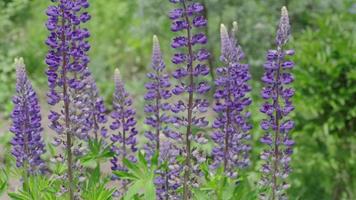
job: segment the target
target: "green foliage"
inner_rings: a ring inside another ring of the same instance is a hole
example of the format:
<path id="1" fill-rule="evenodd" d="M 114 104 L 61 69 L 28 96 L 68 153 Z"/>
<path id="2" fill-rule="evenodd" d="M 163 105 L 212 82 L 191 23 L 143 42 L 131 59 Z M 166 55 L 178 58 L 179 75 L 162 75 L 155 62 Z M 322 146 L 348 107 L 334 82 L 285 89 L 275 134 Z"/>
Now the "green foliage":
<path id="1" fill-rule="evenodd" d="M 8 176 L 5 170 L 4 169 L 0 169 L 0 196 L 7 190 L 8 182 L 9 177 Z"/>
<path id="2" fill-rule="evenodd" d="M 219 167 L 215 172 L 211 171 L 207 163 L 201 164 L 201 170 L 204 175 L 204 179 L 202 184 L 200 187 L 193 190 L 194 198 L 197 200 L 211 199 L 218 200 L 236 200 L 234 199 L 252 200 L 257 199 L 257 190 L 252 188 L 248 179 L 246 176 L 246 173 L 243 173 L 243 170 L 240 170 L 240 174 L 238 178 L 233 179 L 226 176 L 223 170 L 223 167 Z"/>
<path id="3" fill-rule="evenodd" d="M 355 24 L 356 16 L 348 13 L 341 14 L 327 14 L 316 17 L 311 20 L 311 27 L 302 32 L 292 45 L 296 50 L 295 62 L 297 63 L 295 88 L 297 89 L 296 103 L 298 124 L 296 136 L 297 143 L 295 151 L 293 166 L 292 185 L 291 194 L 298 199 L 322 199 L 329 200 L 334 199 L 347 200 L 356 198 L 356 139 L 355 135 L 356 131 L 356 79 L 355 75 L 356 57 L 356 29 Z"/>
<path id="4" fill-rule="evenodd" d="M 235 189 L 237 184 L 233 183 L 237 180 L 232 180 L 230 179 L 225 175 L 222 167 L 218 168 L 217 172 L 212 174 L 209 170 L 209 166 L 207 164 L 203 164 L 201 168 L 203 173 L 205 177 L 205 181 L 202 186 L 197 189 L 193 192 L 196 199 L 199 200 L 207 199 L 212 196 L 214 196 L 216 200 L 229 200 L 233 199 Z"/>
<path id="5" fill-rule="evenodd" d="M 114 155 L 112 151 L 110 150 L 110 146 L 105 144 L 103 140 L 102 139 L 96 140 L 98 139 L 89 139 L 88 142 L 88 153 L 86 154 L 81 158 L 80 157 L 81 163 L 85 166 L 93 166 L 98 165 L 99 169 L 100 168 L 99 163 L 103 162 Z"/>
<path id="6" fill-rule="evenodd" d="M 14 58 L 18 56 L 18 55 L 21 50 L 21 43 L 23 35 L 22 19 L 24 19 L 28 13 L 26 9 L 29 3 L 29 0 L 13 0 L 11 1 L 0 1 L 0 84 L 0 111 L 6 111 L 6 114 L 8 114 L 12 106 L 11 101 L 7 100 L 12 96 L 12 92 L 14 91 L 14 85 L 13 85 L 15 78 L 14 74 L 15 70 L 13 63 Z"/>
<path id="7" fill-rule="evenodd" d="M 30 176 L 28 180 L 28 190 L 26 190 L 22 189 L 17 192 L 12 192 L 8 193 L 9 197 L 14 200 L 40 200 L 38 199 L 45 200 L 57 200 L 58 198 L 56 195 L 57 192 L 59 192 L 60 185 L 57 179 L 53 177 L 48 177 L 40 175 L 36 176 Z"/>
<path id="8" fill-rule="evenodd" d="M 112 198 L 112 194 L 114 193 L 115 189 L 108 189 L 107 190 L 106 185 L 110 180 L 109 178 L 103 178 L 102 179 L 99 165 L 98 164 L 94 171 L 90 172 L 88 172 L 86 177 L 88 177 L 84 184 L 82 193 L 82 197 L 83 199 L 94 200 L 111 200 Z"/>
<path id="9" fill-rule="evenodd" d="M 125 194 L 124 199 L 126 200 L 130 200 L 134 198 L 138 198 L 146 200 L 156 200 L 156 190 L 154 182 L 155 178 L 155 172 L 158 168 L 158 154 L 155 154 L 152 158 L 150 163 L 147 162 L 143 153 L 139 152 L 138 155 L 138 161 L 135 163 L 128 160 L 124 158 L 123 164 L 127 167 L 128 171 L 127 172 L 121 171 L 116 171 L 113 173 L 120 178 L 125 180 L 129 180 L 130 182 L 128 190 Z"/>

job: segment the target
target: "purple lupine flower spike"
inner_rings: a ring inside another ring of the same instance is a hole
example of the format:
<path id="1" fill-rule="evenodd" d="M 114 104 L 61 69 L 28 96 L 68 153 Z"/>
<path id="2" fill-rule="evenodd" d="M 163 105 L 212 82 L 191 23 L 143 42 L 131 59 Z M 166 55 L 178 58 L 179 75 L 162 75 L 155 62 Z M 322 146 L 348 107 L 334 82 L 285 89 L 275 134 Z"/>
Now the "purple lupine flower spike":
<path id="1" fill-rule="evenodd" d="M 289 133 L 294 128 L 294 122 L 288 118 L 288 114 L 294 110 L 291 99 L 294 94 L 294 89 L 289 86 L 294 79 L 289 70 L 293 68 L 294 63 L 288 60 L 288 56 L 294 55 L 294 50 L 285 50 L 284 47 L 287 43 L 290 32 L 290 26 L 286 7 L 282 7 L 281 17 L 276 38 L 277 50 L 269 50 L 266 57 L 267 61 L 264 65 L 265 72 L 261 80 L 265 83 L 265 87 L 261 90 L 261 95 L 265 102 L 260 109 L 261 112 L 267 115 L 267 118 L 261 121 L 261 128 L 267 133 L 259 140 L 268 147 L 261 153 L 261 158 L 264 162 L 261 169 L 262 175 L 260 183 L 269 192 L 265 192 L 260 195 L 261 199 L 266 200 L 276 200 L 287 199 L 285 191 L 289 186 L 286 180 L 291 170 L 289 163 L 291 159 L 292 149 L 294 142 L 291 138 Z"/>
<path id="2" fill-rule="evenodd" d="M 11 115 L 12 123 L 10 131 L 15 134 L 11 142 L 12 146 L 12 153 L 16 159 L 16 166 L 19 168 L 23 168 L 28 173 L 33 174 L 42 172 L 45 168 L 45 164 L 41 157 L 41 155 L 45 153 L 45 146 L 41 135 L 42 131 L 40 109 L 38 98 L 36 92 L 33 90 L 32 85 L 27 76 L 24 63 L 22 58 L 15 60 L 16 70 L 16 93 L 13 99 L 14 108 Z"/>
<path id="3" fill-rule="evenodd" d="M 95 82 L 94 78 L 88 69 L 85 69 L 85 75 L 86 79 L 84 81 L 86 85 L 85 89 L 82 95 L 82 101 L 81 103 L 85 105 L 85 110 L 83 118 L 84 119 L 84 123 L 82 127 L 84 132 L 92 132 L 92 135 L 89 135 L 90 138 L 99 139 L 99 134 L 104 138 L 108 137 L 107 129 L 105 125 L 108 120 L 106 114 L 106 108 L 104 103 L 104 99 L 99 95 L 99 91 Z"/>
<path id="4" fill-rule="evenodd" d="M 150 81 L 145 86 L 147 90 L 145 97 L 146 102 L 145 111 L 147 115 L 145 123 L 151 127 L 151 129 L 145 132 L 145 136 L 148 142 L 144 147 L 147 153 L 148 161 L 155 152 L 159 152 L 159 163 L 167 162 L 169 170 L 157 170 L 158 175 L 155 182 L 158 199 L 177 199 L 176 188 L 180 185 L 179 182 L 175 181 L 179 175 L 179 168 L 174 168 L 177 165 L 176 158 L 179 152 L 173 142 L 177 139 L 177 134 L 167 125 L 170 123 L 171 117 L 166 113 L 171 110 L 171 106 L 167 101 L 172 95 L 170 88 L 169 76 L 165 71 L 165 67 L 158 39 L 155 35 L 153 38 L 152 61 L 151 65 L 153 72 L 146 74 Z"/>
<path id="5" fill-rule="evenodd" d="M 120 73 L 116 68 L 114 77 L 115 87 L 114 95 L 113 100 L 113 112 L 111 113 L 111 117 L 113 120 L 112 124 L 110 125 L 110 129 L 117 132 L 111 136 L 111 140 L 113 143 L 112 150 L 115 154 L 114 158 L 111 161 L 112 165 L 111 169 L 125 171 L 126 169 L 121 161 L 125 159 L 135 162 L 135 155 L 134 155 L 137 150 L 136 143 L 136 136 L 138 132 L 135 127 L 136 123 L 135 115 L 136 113 L 132 106 L 133 102 L 131 98 L 125 88 Z M 126 192 L 127 181 L 122 181 L 122 191 Z"/>
<path id="6" fill-rule="evenodd" d="M 212 139 L 216 144 L 212 152 L 214 160 L 212 165 L 213 169 L 222 165 L 226 174 L 232 177 L 236 177 L 236 168 L 243 168 L 249 165 L 249 152 L 251 148 L 247 142 L 251 137 L 249 132 L 252 128 L 248 121 L 250 114 L 246 109 L 251 103 L 251 98 L 247 96 L 251 89 L 250 85 L 246 82 L 252 78 L 249 72 L 249 65 L 240 63 L 243 57 L 243 53 L 235 38 L 235 35 L 229 36 L 228 32 L 225 26 L 221 24 L 221 60 L 224 64 L 224 66 L 217 69 L 218 77 L 215 82 L 217 89 L 214 95 L 216 102 L 213 110 L 219 114 L 212 125 L 215 131 L 212 135 Z M 236 22 L 231 34 L 236 34 L 237 28 Z"/>
<path id="7" fill-rule="evenodd" d="M 162 56 L 159 44 L 158 38 L 154 35 L 153 40 L 152 67 L 153 71 L 152 73 L 148 73 L 147 76 L 150 80 L 145 86 L 147 90 L 145 97 L 144 97 L 147 103 L 145 106 L 145 111 L 147 115 L 145 123 L 151 127 L 152 127 L 153 131 L 146 131 L 145 135 L 149 142 L 147 144 L 145 148 L 148 156 L 152 156 L 155 151 L 160 151 L 160 143 L 162 135 L 160 134 L 164 133 L 169 134 L 169 130 L 167 124 L 171 118 L 166 114 L 166 111 L 170 110 L 170 104 L 162 101 L 171 97 L 172 95 L 169 89 L 171 85 L 169 81 L 169 76 L 164 72 L 165 66 Z"/>
<path id="8" fill-rule="evenodd" d="M 54 109 L 50 111 L 49 119 L 51 122 L 50 128 L 57 132 L 58 136 L 54 142 L 55 145 L 64 144 L 67 157 L 66 158 L 68 168 L 67 172 L 69 197 L 72 200 L 74 199 L 74 181 L 73 168 L 75 168 L 73 160 L 73 150 L 75 136 L 80 139 L 87 139 L 87 134 L 81 126 L 84 114 L 80 111 L 82 107 L 80 97 L 86 84 L 82 81 L 86 78 L 84 72 L 90 60 L 87 54 L 90 48 L 88 41 L 90 35 L 89 30 L 81 26 L 89 20 L 90 16 L 85 10 L 90 6 L 87 0 L 74 1 L 72 0 L 52 0 L 54 5 L 49 6 L 46 12 L 48 19 L 46 26 L 50 33 L 46 41 L 49 49 L 46 59 L 46 63 L 48 66 L 46 73 L 48 77 L 48 83 L 50 90 L 47 95 L 49 104 L 55 108 L 57 104 L 61 105 L 59 110 Z"/>
<path id="9" fill-rule="evenodd" d="M 198 29 L 206 26 L 207 21 L 203 16 L 204 7 L 201 3 L 196 3 L 186 0 L 171 0 L 169 1 L 179 6 L 179 8 L 174 9 L 168 14 L 172 21 L 171 30 L 175 32 L 183 31 L 184 36 L 178 36 L 174 38 L 171 45 L 175 49 L 179 51 L 172 57 L 171 61 L 178 66 L 173 75 L 177 82 L 172 91 L 173 95 L 184 96 L 189 100 L 186 102 L 179 100 L 173 105 L 171 109 L 177 115 L 172 119 L 173 124 L 180 128 L 186 128 L 186 133 L 180 136 L 184 143 L 183 154 L 186 159 L 184 165 L 183 195 L 182 199 L 186 200 L 191 197 L 191 187 L 197 184 L 196 176 L 199 175 L 199 167 L 196 165 L 205 160 L 205 158 L 198 149 L 192 149 L 192 142 L 205 142 L 206 140 L 202 139 L 203 135 L 193 135 L 192 132 L 193 127 L 204 128 L 208 125 L 208 121 L 198 113 L 205 113 L 209 104 L 207 100 L 199 97 L 209 91 L 210 87 L 206 81 L 200 80 L 197 78 L 209 75 L 209 68 L 203 62 L 208 60 L 210 54 L 206 49 L 198 47 L 207 43 L 207 37 L 203 32 L 199 32 Z M 198 31 L 193 31 L 194 28 Z M 196 155 L 197 158 L 193 159 Z"/>

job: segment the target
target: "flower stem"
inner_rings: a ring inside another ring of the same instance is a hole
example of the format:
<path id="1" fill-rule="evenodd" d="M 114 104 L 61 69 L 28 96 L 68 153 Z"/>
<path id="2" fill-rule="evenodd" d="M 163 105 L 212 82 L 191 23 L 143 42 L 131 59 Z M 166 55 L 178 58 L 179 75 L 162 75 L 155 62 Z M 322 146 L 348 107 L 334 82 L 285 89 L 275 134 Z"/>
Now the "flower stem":
<path id="1" fill-rule="evenodd" d="M 191 143 L 190 139 L 191 135 L 192 121 L 193 101 L 194 97 L 193 89 L 194 87 L 193 68 L 193 59 L 194 57 L 192 48 L 191 33 L 191 29 L 190 31 L 191 26 L 189 18 L 187 14 L 187 12 L 185 12 L 185 19 L 188 25 L 187 32 L 189 57 L 188 55 L 188 65 L 187 65 L 189 72 L 189 96 L 187 112 L 188 117 L 188 122 L 185 140 L 187 157 L 185 161 L 184 173 L 183 192 L 183 198 L 184 200 L 188 200 L 190 197 L 190 190 L 188 184 L 189 178 L 190 180 L 191 166 Z M 182 1 L 182 2 L 184 10 L 188 10 L 186 5 L 185 0 Z"/>
<path id="2" fill-rule="evenodd" d="M 72 158 L 73 160 L 72 153 L 72 139 L 70 131 L 70 125 L 69 100 L 66 75 L 67 71 L 66 72 L 67 60 L 67 55 L 65 51 L 63 51 L 62 56 L 62 61 L 63 61 L 62 65 L 63 69 L 62 73 L 63 83 L 63 91 L 64 111 L 65 118 L 66 134 L 66 145 L 67 159 L 67 163 L 68 171 L 67 169 L 68 177 L 68 182 L 69 198 L 70 200 L 74 200 L 73 183 Z M 61 39 L 62 41 L 62 45 L 64 46 L 66 42 L 66 38 L 65 33 L 66 32 L 62 31 Z M 65 27 L 65 21 L 64 12 L 62 9 L 62 27 Z"/>
<path id="3" fill-rule="evenodd" d="M 279 136 L 280 113 L 279 98 L 280 80 L 279 82 L 280 77 L 280 73 L 281 63 L 280 64 L 281 49 L 282 48 L 278 47 L 278 54 L 277 52 L 278 58 L 278 68 L 277 72 L 275 76 L 275 80 L 276 82 L 274 86 L 276 98 L 273 100 L 273 104 L 275 115 L 275 124 L 276 128 L 274 142 L 274 156 L 275 158 L 273 162 L 272 189 L 272 200 L 274 200 L 278 199 L 276 195 L 277 191 L 278 184 L 277 175 L 279 171 L 278 165 L 280 152 L 279 151 L 279 145 L 280 141 Z"/>

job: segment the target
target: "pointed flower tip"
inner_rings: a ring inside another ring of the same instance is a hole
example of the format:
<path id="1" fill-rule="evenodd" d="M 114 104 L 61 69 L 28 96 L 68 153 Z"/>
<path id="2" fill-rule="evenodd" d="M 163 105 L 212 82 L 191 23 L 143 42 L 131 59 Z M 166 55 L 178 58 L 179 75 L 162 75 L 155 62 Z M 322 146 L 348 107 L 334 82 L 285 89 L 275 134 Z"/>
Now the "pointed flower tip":
<path id="1" fill-rule="evenodd" d="M 19 78 L 23 77 L 26 74 L 24 61 L 22 57 L 18 57 L 20 58 L 15 58 L 16 75 Z"/>
<path id="2" fill-rule="evenodd" d="M 286 7 L 287 6 L 283 6 L 281 9 L 281 15 L 284 16 L 288 16 L 288 11 Z"/>
<path id="3" fill-rule="evenodd" d="M 154 44 L 159 43 L 159 41 L 157 35 L 153 35 L 153 42 Z"/>
<path id="4" fill-rule="evenodd" d="M 223 24 L 221 24 L 220 28 L 220 32 L 222 41 L 228 40 L 229 36 L 226 26 Z"/>
<path id="5" fill-rule="evenodd" d="M 229 35 L 226 27 L 224 26 L 226 25 L 221 24 L 220 30 L 221 46 L 221 52 L 222 56 L 227 57 L 231 49 L 231 47 Z"/>
<path id="6" fill-rule="evenodd" d="M 233 24 L 233 31 L 236 32 L 238 31 L 238 25 L 237 21 L 234 21 Z"/>
<path id="7" fill-rule="evenodd" d="M 116 67 L 114 74 L 115 81 L 116 80 L 121 79 L 121 74 L 119 69 L 117 68 Z"/>
<path id="8" fill-rule="evenodd" d="M 223 24 L 221 24 L 220 27 L 220 31 L 221 33 L 226 32 L 227 34 L 227 30 L 225 25 Z"/>
<path id="9" fill-rule="evenodd" d="M 17 59 L 16 57 L 14 61 L 17 68 L 22 67 L 24 67 L 24 59 L 22 57 L 18 57 Z"/>
<path id="10" fill-rule="evenodd" d="M 159 39 L 158 38 L 155 34 L 153 37 L 153 51 L 155 52 L 156 51 L 160 51 Z"/>

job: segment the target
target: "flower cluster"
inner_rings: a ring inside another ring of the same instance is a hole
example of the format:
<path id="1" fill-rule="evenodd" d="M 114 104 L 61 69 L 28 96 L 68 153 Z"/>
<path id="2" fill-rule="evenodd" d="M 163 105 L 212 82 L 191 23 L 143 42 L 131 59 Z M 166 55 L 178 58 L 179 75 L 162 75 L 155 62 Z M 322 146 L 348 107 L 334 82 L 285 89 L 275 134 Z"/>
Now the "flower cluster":
<path id="1" fill-rule="evenodd" d="M 48 68 L 46 73 L 48 76 L 48 82 L 50 90 L 48 94 L 48 103 L 51 105 L 56 105 L 62 100 L 64 105 L 65 115 L 64 124 L 60 122 L 60 114 L 55 111 L 51 111 L 49 118 L 52 123 L 51 128 L 59 134 L 69 131 L 70 118 L 69 114 L 70 94 L 70 90 L 82 90 L 85 85 L 81 80 L 83 80 L 84 70 L 86 69 L 89 62 L 89 57 L 86 55 L 90 48 L 88 41 L 90 34 L 86 28 L 81 28 L 80 25 L 86 22 L 90 19 L 90 15 L 86 12 L 81 10 L 89 8 L 89 3 L 85 0 L 79 1 L 61 0 L 59 1 L 53 1 L 57 3 L 56 5 L 49 6 L 47 10 L 48 21 L 46 26 L 50 33 L 46 43 L 50 49 L 46 57 L 46 61 Z"/>
<path id="2" fill-rule="evenodd" d="M 266 133 L 260 140 L 269 147 L 261 153 L 261 159 L 265 161 L 261 170 L 263 174 L 261 181 L 262 186 L 270 189 L 271 194 L 261 193 L 261 199 L 287 199 L 285 191 L 289 186 L 286 181 L 286 179 L 291 170 L 289 164 L 291 159 L 292 149 L 294 142 L 290 137 L 289 132 L 294 128 L 294 122 L 287 118 L 288 114 L 294 110 L 291 100 L 294 94 L 294 89 L 289 86 L 293 81 L 294 79 L 289 70 L 294 67 L 294 63 L 285 58 L 294 54 L 294 50 L 284 50 L 284 47 L 287 43 L 290 32 L 290 27 L 287 9 L 283 6 L 281 16 L 276 38 L 277 50 L 269 50 L 267 54 L 267 62 L 264 64 L 265 72 L 261 80 L 265 83 L 265 87 L 262 90 L 261 97 L 266 100 L 259 110 L 267 116 L 267 118 L 261 121 L 261 127 Z"/>
<path id="3" fill-rule="evenodd" d="M 153 73 L 148 73 L 147 76 L 151 81 L 145 84 L 147 92 L 144 97 L 146 101 L 145 110 L 144 110 L 147 114 L 145 122 L 148 125 L 153 128 L 154 132 L 150 130 L 145 132 L 145 135 L 148 140 L 148 142 L 145 148 L 148 156 L 152 156 L 155 151 L 160 151 L 160 145 L 162 138 L 162 133 L 167 136 L 169 136 L 169 130 L 167 124 L 169 123 L 170 119 L 166 112 L 170 109 L 170 104 L 166 102 L 161 101 L 166 100 L 173 95 L 169 89 L 171 85 L 169 81 L 169 75 L 164 72 L 165 66 L 162 56 L 159 44 L 158 38 L 154 35 L 153 42 L 152 65 Z"/>
<path id="4" fill-rule="evenodd" d="M 171 106 L 167 101 L 172 95 L 170 88 L 171 85 L 169 79 L 169 75 L 165 71 L 165 67 L 158 39 L 155 35 L 153 38 L 153 44 L 152 61 L 151 66 L 154 72 L 146 74 L 150 81 L 146 85 L 147 92 L 144 98 L 146 99 L 145 111 L 147 115 L 145 123 L 150 126 L 153 130 L 146 131 L 145 135 L 148 141 L 145 147 L 144 147 L 147 153 L 149 159 L 155 152 L 159 152 L 159 160 L 161 164 L 165 162 L 169 165 L 169 170 L 157 170 L 158 175 L 155 182 L 159 199 L 174 199 L 176 198 L 175 194 L 176 190 L 180 185 L 179 181 L 174 180 L 178 180 L 180 169 L 179 165 L 177 165 L 176 158 L 179 154 L 179 150 L 174 143 L 174 140 L 177 139 L 177 134 L 168 127 L 171 119 L 167 112 L 171 110 Z"/>
<path id="5" fill-rule="evenodd" d="M 97 139 L 99 138 L 99 134 L 104 138 L 108 137 L 108 132 L 106 128 L 105 129 L 105 125 L 108 120 L 106 114 L 106 107 L 105 107 L 103 98 L 99 95 L 99 91 L 93 76 L 91 74 L 88 68 L 85 73 L 86 81 L 85 79 L 86 85 L 85 92 L 84 96 L 86 96 L 87 100 L 85 103 L 86 107 L 86 111 L 85 124 L 83 127 L 87 129 L 87 133 L 88 132 L 92 131 L 92 135 L 89 136 L 92 138 Z"/>
<path id="6" fill-rule="evenodd" d="M 16 166 L 20 168 L 22 167 L 29 173 L 38 173 L 45 169 L 45 164 L 41 157 L 41 155 L 45 152 L 44 145 L 45 147 L 41 134 L 42 130 L 41 122 L 40 107 L 36 92 L 34 91 L 25 71 L 25 66 L 21 57 L 20 59 L 16 59 L 16 75 L 17 79 L 16 84 L 16 95 L 13 97 L 14 109 L 11 116 L 12 120 L 12 125 L 10 129 L 14 136 L 11 142 L 12 146 L 12 153 L 16 159 Z"/>
<path id="7" fill-rule="evenodd" d="M 135 154 L 133 154 L 137 151 L 136 142 L 136 136 L 138 132 L 135 127 L 136 123 L 135 116 L 136 113 L 132 106 L 133 101 L 132 100 L 125 88 L 118 69 L 116 69 L 114 78 L 115 82 L 115 89 L 113 101 L 113 112 L 111 113 L 111 117 L 113 120 L 112 124 L 110 125 L 110 129 L 118 132 L 111 136 L 111 140 L 113 143 L 112 150 L 115 154 L 114 158 L 111 161 L 112 165 L 111 169 L 125 171 L 126 169 L 122 162 L 118 162 L 126 159 L 131 161 L 135 161 Z"/>
<path id="8" fill-rule="evenodd" d="M 89 62 L 89 58 L 87 54 L 90 48 L 88 41 L 90 34 L 86 28 L 82 28 L 81 25 L 87 22 L 91 17 L 85 10 L 90 6 L 87 0 L 74 1 L 72 0 L 52 0 L 54 5 L 49 6 L 46 12 L 48 19 L 46 26 L 50 33 L 46 41 L 49 51 L 46 57 L 46 63 L 48 66 L 46 73 L 48 77 L 48 83 L 50 90 L 47 95 L 49 104 L 54 106 L 60 103 L 61 109 L 59 112 L 52 108 L 48 117 L 51 122 L 50 128 L 57 132 L 59 137 L 55 139 L 54 144 L 58 145 L 62 143 L 65 145 L 66 151 L 68 168 L 67 172 L 69 185 L 69 191 L 70 199 L 74 199 L 73 170 L 73 158 L 72 149 L 74 141 L 74 136 L 83 139 L 88 138 L 86 130 L 82 126 L 85 114 L 80 110 L 84 105 L 81 104 L 81 95 L 86 85 L 84 81 L 86 77 L 85 71 Z"/>
<path id="9" fill-rule="evenodd" d="M 188 199 L 190 195 L 189 189 L 194 183 L 191 173 L 191 170 L 198 171 L 198 166 L 191 161 L 204 161 L 204 157 L 202 157 L 200 152 L 196 149 L 192 150 L 192 141 L 206 141 L 200 136 L 192 136 L 192 127 L 204 128 L 208 125 L 208 121 L 198 113 L 205 113 L 209 104 L 206 99 L 196 98 L 196 96 L 203 95 L 209 91 L 210 87 L 206 81 L 198 80 L 198 77 L 209 75 L 209 69 L 203 62 L 209 59 L 209 52 L 203 48 L 193 48 L 207 43 L 207 37 L 203 32 L 195 31 L 195 29 L 203 28 L 207 25 L 207 21 L 202 14 L 204 7 L 202 4 L 184 0 L 169 0 L 178 6 L 169 13 L 169 16 L 172 21 L 171 30 L 174 32 L 184 31 L 184 35 L 175 37 L 172 41 L 171 47 L 179 51 L 172 57 L 171 61 L 178 66 L 172 76 L 177 80 L 177 84 L 172 88 L 172 93 L 177 96 L 187 95 L 187 102 L 180 100 L 173 104 L 171 110 L 176 114 L 171 121 L 176 127 L 185 127 L 186 131 L 185 135 L 180 135 L 180 140 L 184 140 L 183 154 L 186 158 L 184 166 L 184 179 L 183 183 L 184 199 Z M 185 113 L 183 116 L 181 113 Z"/>
<path id="10" fill-rule="evenodd" d="M 221 24 L 221 60 L 224 64 L 224 66 L 217 69 L 218 78 L 216 79 L 215 84 L 217 88 L 214 95 L 216 102 L 214 109 L 219 115 L 215 120 L 212 127 L 216 130 L 212 135 L 212 140 L 217 144 L 212 151 L 213 158 L 214 156 L 213 168 L 219 167 L 222 163 L 226 173 L 230 176 L 236 177 L 236 168 L 243 168 L 249 165 L 249 152 L 251 148 L 249 144 L 245 143 L 251 138 L 249 132 L 252 128 L 248 121 L 250 114 L 246 109 L 251 103 L 251 98 L 247 96 L 251 89 L 247 81 L 251 79 L 248 65 L 239 63 L 245 57 L 235 38 L 235 34 L 237 30 L 237 25 L 236 21 L 230 37 L 225 26 Z"/>

